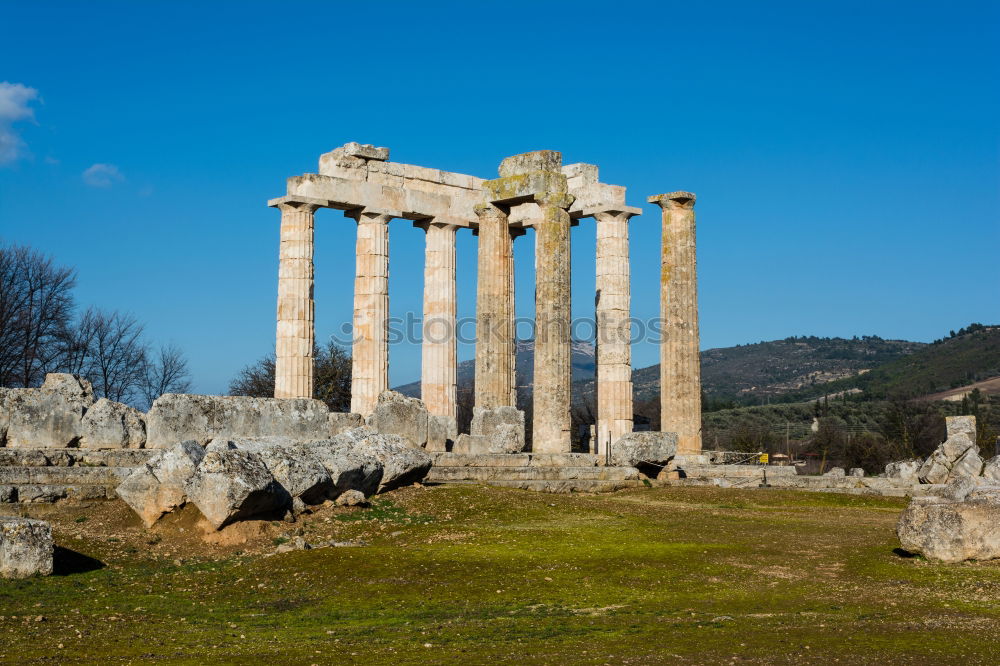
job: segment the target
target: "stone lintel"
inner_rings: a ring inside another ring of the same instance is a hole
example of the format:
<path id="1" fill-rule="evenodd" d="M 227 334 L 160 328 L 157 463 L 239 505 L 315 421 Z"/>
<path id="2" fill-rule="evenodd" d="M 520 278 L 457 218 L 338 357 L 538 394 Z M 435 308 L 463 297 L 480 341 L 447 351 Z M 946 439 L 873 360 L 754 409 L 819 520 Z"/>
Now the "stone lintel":
<path id="1" fill-rule="evenodd" d="M 696 197 L 695 193 L 684 191 L 676 191 L 648 197 L 648 202 L 657 204 L 664 208 L 668 207 L 675 208 L 694 208 Z"/>
<path id="2" fill-rule="evenodd" d="M 541 171 L 559 172 L 562 166 L 562 152 L 549 150 L 538 150 L 507 157 L 501 161 L 498 172 L 501 178 L 523 175 Z"/>
<path id="3" fill-rule="evenodd" d="M 568 189 L 566 176 L 556 171 L 535 171 L 487 181 L 483 182 L 483 195 L 486 201 L 496 204 L 513 205 L 526 202 L 533 202 L 536 195 L 549 192 L 566 193 Z"/>
<path id="4" fill-rule="evenodd" d="M 357 142 L 349 142 L 342 146 L 344 154 L 369 160 L 384 161 L 388 161 L 390 152 L 388 147 L 376 147 L 371 144 L 361 144 Z"/>

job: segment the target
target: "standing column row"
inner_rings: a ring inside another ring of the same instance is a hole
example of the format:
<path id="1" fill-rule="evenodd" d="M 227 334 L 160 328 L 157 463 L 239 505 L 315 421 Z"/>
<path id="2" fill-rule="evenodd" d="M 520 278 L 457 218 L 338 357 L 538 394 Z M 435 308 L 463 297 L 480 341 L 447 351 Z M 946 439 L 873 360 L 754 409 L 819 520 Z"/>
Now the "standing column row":
<path id="1" fill-rule="evenodd" d="M 389 215 L 363 212 L 356 215 L 357 226 L 356 264 L 353 327 L 351 411 L 367 417 L 373 411 L 379 395 L 388 388 L 388 321 L 389 311 L 388 288 L 389 267 L 388 244 L 388 222 L 392 219 Z"/>
<path id="2" fill-rule="evenodd" d="M 534 396 L 532 438 L 532 448 L 534 453 L 568 453 L 571 449 L 570 387 L 571 383 L 571 347 L 570 332 L 571 282 L 570 217 L 567 209 L 574 199 L 566 193 L 542 193 L 534 196 L 540 213 L 534 224 L 536 232 L 535 265 L 536 279 L 536 327 L 534 358 Z"/>
<path id="3" fill-rule="evenodd" d="M 475 406 L 488 409 L 515 404 L 511 401 L 514 394 L 514 325 L 512 237 L 508 228 L 508 213 L 491 204 L 481 204 L 474 207 L 479 221 L 475 381 Z"/>
<path id="4" fill-rule="evenodd" d="M 597 437 L 600 453 L 604 453 L 608 445 L 633 429 L 633 401 L 631 371 L 629 222 L 633 212 L 608 211 L 596 213 L 596 339 Z"/>
<path id="5" fill-rule="evenodd" d="M 678 433 L 678 454 L 699 454 L 701 450 L 701 389 L 696 267 L 695 194 L 688 192 L 674 192 L 651 197 L 649 201 L 662 207 L 661 319 L 662 327 L 660 380 L 661 384 L 661 431 Z"/>
<path id="6" fill-rule="evenodd" d="M 426 233 L 423 308 L 421 383 L 421 396 L 430 414 L 456 418 L 456 366 L 457 360 L 456 337 L 456 266 L 455 245 L 457 225 L 430 222 L 419 223 Z"/>
<path id="7" fill-rule="evenodd" d="M 288 202 L 277 205 L 281 213 L 277 316 L 275 379 L 275 398 L 313 398 L 314 324 L 314 215 L 317 205 L 297 202 Z"/>

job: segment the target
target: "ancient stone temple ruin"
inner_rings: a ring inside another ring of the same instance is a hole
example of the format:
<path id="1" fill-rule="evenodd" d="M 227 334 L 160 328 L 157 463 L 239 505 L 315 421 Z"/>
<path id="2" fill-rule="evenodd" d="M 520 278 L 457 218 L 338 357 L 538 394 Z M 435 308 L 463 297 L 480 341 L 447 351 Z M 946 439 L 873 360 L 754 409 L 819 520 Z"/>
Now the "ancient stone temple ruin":
<path id="1" fill-rule="evenodd" d="M 319 157 L 319 172 L 289 178 L 285 195 L 268 202 L 281 211 L 275 398 L 304 398 L 313 396 L 314 301 L 313 297 L 314 215 L 318 208 L 340 209 L 357 223 L 351 411 L 368 418 L 388 385 L 389 256 L 388 223 L 406 219 L 425 231 L 421 396 L 430 415 L 454 422 L 456 411 L 456 233 L 472 232 L 478 236 L 477 335 L 475 362 L 475 406 L 477 411 L 515 407 L 514 242 L 531 229 L 536 235 L 533 454 L 564 454 L 570 451 L 571 353 L 571 228 L 589 217 L 596 223 L 596 359 L 597 425 L 593 453 L 608 454 L 608 447 L 633 431 L 633 403 L 631 374 L 629 221 L 642 210 L 627 204 L 625 187 L 600 182 L 596 164 L 563 164 L 559 151 L 537 151 L 506 158 L 499 164 L 499 178 L 490 179 L 389 161 L 388 148 L 349 143 Z M 701 453 L 700 382 L 697 295 L 695 266 L 694 193 L 674 192 L 649 198 L 662 207 L 661 356 L 662 431 L 677 433 L 679 453 Z"/>

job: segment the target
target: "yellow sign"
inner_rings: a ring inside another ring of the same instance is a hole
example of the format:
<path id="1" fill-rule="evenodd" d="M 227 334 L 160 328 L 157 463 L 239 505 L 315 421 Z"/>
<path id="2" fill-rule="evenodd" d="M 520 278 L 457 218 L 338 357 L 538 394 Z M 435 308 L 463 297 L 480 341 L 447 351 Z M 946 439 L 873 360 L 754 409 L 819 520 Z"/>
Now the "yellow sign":
<path id="1" fill-rule="evenodd" d="M 759 459 L 760 464 L 764 464 L 765 465 L 769 463 L 769 456 L 767 453 L 764 453 L 760 454 Z"/>

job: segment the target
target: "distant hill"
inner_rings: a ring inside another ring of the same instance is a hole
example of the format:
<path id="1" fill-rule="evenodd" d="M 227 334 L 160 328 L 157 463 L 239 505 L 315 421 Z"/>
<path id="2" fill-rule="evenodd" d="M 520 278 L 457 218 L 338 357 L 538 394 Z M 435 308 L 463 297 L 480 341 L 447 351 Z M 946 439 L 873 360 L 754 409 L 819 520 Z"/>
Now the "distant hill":
<path id="1" fill-rule="evenodd" d="M 593 343 L 574 340 L 571 353 L 572 378 L 574 382 L 593 378 L 595 370 L 595 355 Z M 522 392 L 530 392 L 533 382 L 533 341 L 518 341 L 515 360 L 518 389 Z M 470 359 L 457 364 L 457 382 L 460 391 L 471 389 L 474 385 L 475 361 Z M 412 397 L 420 397 L 420 381 L 396 387 L 394 390 Z"/>
<path id="2" fill-rule="evenodd" d="M 986 326 L 974 324 L 953 335 L 924 346 L 913 353 L 885 363 L 862 375 L 832 382 L 827 385 L 793 393 L 793 397 L 805 399 L 816 397 L 816 388 L 826 392 L 833 392 L 855 388 L 863 390 L 869 398 L 880 399 L 892 396 L 917 397 L 943 392 L 1000 376 L 1000 326 Z"/>
<path id="3" fill-rule="evenodd" d="M 702 378 L 704 391 L 710 398 L 754 405 L 767 397 L 773 397 L 857 375 L 886 362 L 897 359 L 925 347 L 924 343 L 881 339 L 874 335 L 854 339 L 801 337 L 702 351 Z M 593 395 L 595 363 L 593 344 L 577 340 L 573 345 L 572 359 L 575 400 L 582 401 Z M 659 390 L 659 364 L 633 371 L 636 401 L 647 400 L 657 395 Z M 533 342 L 518 342 L 517 363 L 518 386 L 529 392 L 532 385 Z M 474 360 L 467 360 L 458 364 L 458 382 L 460 389 L 471 387 L 474 379 Z M 419 396 L 420 381 L 401 386 L 395 389 L 407 395 Z"/>

